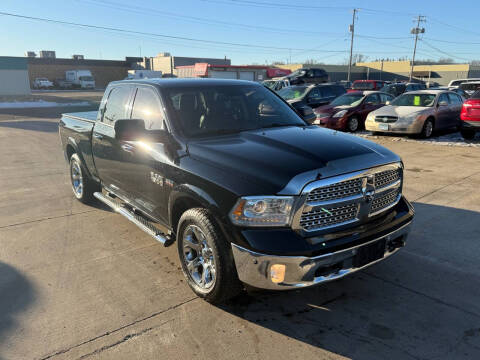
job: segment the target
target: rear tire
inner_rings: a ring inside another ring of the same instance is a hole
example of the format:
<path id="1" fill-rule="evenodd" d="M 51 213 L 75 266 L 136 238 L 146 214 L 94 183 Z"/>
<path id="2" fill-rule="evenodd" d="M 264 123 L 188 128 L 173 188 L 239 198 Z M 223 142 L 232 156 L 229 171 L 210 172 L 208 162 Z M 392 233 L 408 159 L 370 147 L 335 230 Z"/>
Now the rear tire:
<path id="1" fill-rule="evenodd" d="M 475 131 L 466 129 L 463 129 L 459 131 L 464 139 L 465 140 L 473 140 L 475 136 Z"/>
<path id="2" fill-rule="evenodd" d="M 177 233 L 177 243 L 179 256 L 183 272 L 188 284 L 194 293 L 208 302 L 216 304 L 221 303 L 239 294 L 244 287 L 238 278 L 230 245 L 224 237 L 219 227 L 208 210 L 201 208 L 194 208 L 186 211 L 180 218 Z"/>
<path id="3" fill-rule="evenodd" d="M 92 202 L 94 199 L 93 193 L 100 190 L 100 186 L 90 178 L 87 174 L 86 170 L 81 161 L 78 155 L 75 152 L 70 158 L 70 176 L 73 194 L 81 202 L 86 204 Z"/>
<path id="4" fill-rule="evenodd" d="M 422 130 L 420 134 L 421 138 L 427 139 L 431 137 L 433 133 L 434 129 L 434 124 L 432 119 L 427 119 L 424 123 Z"/>

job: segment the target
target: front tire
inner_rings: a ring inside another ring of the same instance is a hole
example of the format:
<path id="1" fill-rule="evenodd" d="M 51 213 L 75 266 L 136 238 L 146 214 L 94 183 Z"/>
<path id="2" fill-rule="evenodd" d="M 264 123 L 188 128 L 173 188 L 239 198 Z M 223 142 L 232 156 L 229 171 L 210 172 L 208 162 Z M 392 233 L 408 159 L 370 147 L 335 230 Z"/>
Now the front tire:
<path id="1" fill-rule="evenodd" d="M 183 272 L 190 288 L 200 297 L 211 303 L 221 303 L 239 294 L 243 287 L 238 278 L 230 245 L 224 237 L 219 227 L 208 210 L 201 208 L 194 208 L 186 211 L 180 218 L 177 233 L 177 243 L 179 256 Z"/>
<path id="2" fill-rule="evenodd" d="M 99 186 L 94 181 L 89 178 L 85 169 L 78 155 L 75 152 L 70 158 L 70 175 L 72 190 L 75 197 L 81 202 L 86 204 L 92 202 L 94 198 L 93 193 L 99 190 Z"/>
<path id="3" fill-rule="evenodd" d="M 347 130 L 352 133 L 357 131 L 359 128 L 359 121 L 357 117 L 350 117 L 352 118 L 348 119 L 347 126 Z"/>
<path id="4" fill-rule="evenodd" d="M 434 124 L 432 120 L 433 119 L 427 119 L 424 124 L 422 130 L 420 134 L 421 138 L 427 139 L 431 137 L 433 133 L 434 128 Z"/>

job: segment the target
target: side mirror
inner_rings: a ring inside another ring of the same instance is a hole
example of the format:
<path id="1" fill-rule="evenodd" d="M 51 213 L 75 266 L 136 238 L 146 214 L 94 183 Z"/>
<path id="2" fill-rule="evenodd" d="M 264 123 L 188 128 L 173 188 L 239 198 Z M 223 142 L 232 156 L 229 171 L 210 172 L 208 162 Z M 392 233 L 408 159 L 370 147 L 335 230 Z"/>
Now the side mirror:
<path id="1" fill-rule="evenodd" d="M 448 106 L 448 105 L 447 101 L 441 101 L 437 104 L 440 106 Z"/>
<path id="2" fill-rule="evenodd" d="M 114 125 L 115 135 L 116 140 L 126 141 L 130 141 L 137 140 L 143 136 L 144 136 L 146 132 L 145 128 L 145 124 L 143 120 L 139 119 L 121 119 L 116 121 Z"/>
<path id="3" fill-rule="evenodd" d="M 314 113 L 312 108 L 303 106 L 296 109 L 301 118 L 308 123 L 311 124 L 316 120 L 316 116 Z"/>

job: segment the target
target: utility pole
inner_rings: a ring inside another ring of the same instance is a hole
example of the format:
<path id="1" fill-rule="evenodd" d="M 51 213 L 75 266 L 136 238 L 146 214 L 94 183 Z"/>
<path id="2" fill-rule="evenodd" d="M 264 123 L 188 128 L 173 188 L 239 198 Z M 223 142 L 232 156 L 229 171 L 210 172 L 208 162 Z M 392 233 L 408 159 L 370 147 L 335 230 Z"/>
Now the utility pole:
<path id="1" fill-rule="evenodd" d="M 420 28 L 420 23 L 426 21 L 426 17 L 421 15 L 420 14 L 417 18 L 417 25 L 416 27 L 411 29 L 411 34 L 415 34 L 415 39 L 413 53 L 409 78 L 410 83 L 411 82 L 413 77 L 414 64 L 416 52 L 417 43 L 418 39 L 418 35 L 421 34 L 425 33 L 425 28 Z"/>
<path id="2" fill-rule="evenodd" d="M 353 54 L 353 48 L 354 36 L 355 24 L 356 12 L 359 10 L 357 9 L 353 9 L 353 14 L 352 23 L 349 27 L 349 31 L 351 32 L 351 39 L 350 56 L 349 61 L 348 74 L 347 81 L 350 81 L 351 77 L 352 58 Z"/>

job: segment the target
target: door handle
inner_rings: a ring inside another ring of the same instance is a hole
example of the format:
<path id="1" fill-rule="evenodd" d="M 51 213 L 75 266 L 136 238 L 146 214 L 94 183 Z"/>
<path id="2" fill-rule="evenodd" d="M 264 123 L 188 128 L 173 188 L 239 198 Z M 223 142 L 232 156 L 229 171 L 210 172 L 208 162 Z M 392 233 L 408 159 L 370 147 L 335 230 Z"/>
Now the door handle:
<path id="1" fill-rule="evenodd" d="M 124 143 L 126 144 L 122 144 L 121 147 L 124 151 L 131 153 L 134 153 L 135 149 L 135 146 L 131 145 L 132 144 Z"/>
<path id="2" fill-rule="evenodd" d="M 103 135 L 98 133 L 93 133 L 93 137 L 99 140 L 102 140 L 103 139 Z"/>

